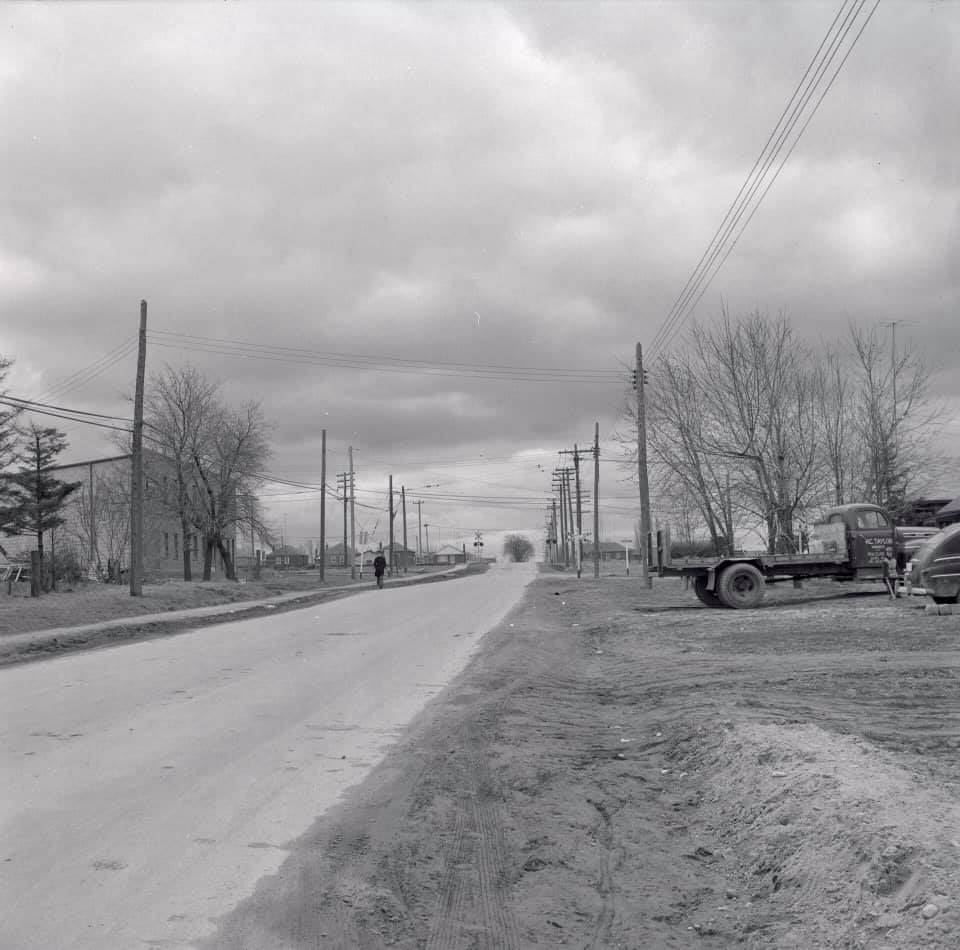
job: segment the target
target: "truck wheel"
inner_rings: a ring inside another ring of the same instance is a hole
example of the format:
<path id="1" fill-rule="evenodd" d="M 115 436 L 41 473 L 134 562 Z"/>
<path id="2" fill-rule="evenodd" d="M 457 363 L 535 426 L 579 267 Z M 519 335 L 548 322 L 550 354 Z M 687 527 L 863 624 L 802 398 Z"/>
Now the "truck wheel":
<path id="1" fill-rule="evenodd" d="M 712 591 L 707 588 L 707 578 L 704 576 L 694 576 L 693 585 L 695 595 L 700 602 L 709 607 L 718 607 L 722 606 L 721 602 L 716 592 Z"/>
<path id="2" fill-rule="evenodd" d="M 717 586 L 717 593 L 721 602 L 729 608 L 750 608 L 758 606 L 764 595 L 764 578 L 760 571 L 752 565 L 747 563 L 729 565 L 721 574 Z"/>

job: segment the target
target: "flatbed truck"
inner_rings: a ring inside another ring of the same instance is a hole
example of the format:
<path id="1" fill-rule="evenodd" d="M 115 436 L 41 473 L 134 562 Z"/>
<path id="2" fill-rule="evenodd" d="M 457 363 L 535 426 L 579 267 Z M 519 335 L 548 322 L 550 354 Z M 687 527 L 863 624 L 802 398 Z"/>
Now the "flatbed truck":
<path id="1" fill-rule="evenodd" d="M 708 607 L 753 608 L 762 601 L 767 584 L 790 580 L 799 586 L 803 579 L 830 578 L 839 581 L 870 580 L 882 581 L 888 572 L 887 553 L 891 548 L 896 560 L 898 577 L 902 575 L 912 555 L 938 529 L 925 527 L 896 526 L 888 513 L 876 504 L 859 503 L 836 506 L 825 511 L 822 519 L 811 529 L 807 552 L 790 554 L 751 553 L 711 558 L 671 558 L 669 536 L 657 531 L 655 544 L 650 539 L 650 562 L 660 577 L 684 577 L 691 581 L 695 596 Z"/>

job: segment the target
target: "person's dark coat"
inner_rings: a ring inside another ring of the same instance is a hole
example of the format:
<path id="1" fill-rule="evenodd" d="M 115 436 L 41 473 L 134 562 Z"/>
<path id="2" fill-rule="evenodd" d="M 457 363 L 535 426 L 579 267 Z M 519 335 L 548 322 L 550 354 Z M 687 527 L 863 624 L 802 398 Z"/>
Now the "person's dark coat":
<path id="1" fill-rule="evenodd" d="M 381 576 L 384 574 L 387 564 L 386 558 L 382 554 L 378 554 L 373 561 L 374 572 L 376 576 Z"/>

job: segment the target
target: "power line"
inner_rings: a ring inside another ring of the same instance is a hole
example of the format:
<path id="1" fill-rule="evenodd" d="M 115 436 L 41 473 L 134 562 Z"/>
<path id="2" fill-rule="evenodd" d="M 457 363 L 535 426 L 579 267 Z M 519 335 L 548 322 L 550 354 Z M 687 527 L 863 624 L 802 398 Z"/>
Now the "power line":
<path id="1" fill-rule="evenodd" d="M 301 364 L 334 366 L 339 368 L 425 376 L 489 379 L 523 382 L 550 382 L 621 383 L 621 371 L 571 368 L 551 368 L 414 360 L 391 357 L 336 353 L 282 346 L 272 346 L 242 341 L 202 337 L 168 331 L 151 330 L 150 339 L 154 345 L 169 348 L 190 350 L 234 357 Z"/>
<path id="2" fill-rule="evenodd" d="M 132 338 L 122 343 L 85 367 L 69 375 L 45 390 L 37 394 L 37 399 L 60 397 L 77 388 L 88 383 L 109 369 L 132 352 L 137 346 L 137 338 Z"/>
<path id="3" fill-rule="evenodd" d="M 756 161 L 708 246 L 654 338 L 651 348 L 666 349 L 689 317 L 736 245 L 780 173 L 861 36 L 879 4 L 877 0 L 859 29 L 829 81 L 804 122 L 779 166 L 763 190 L 732 243 L 727 242 L 782 150 L 799 119 L 864 7 L 866 0 L 855 2 L 847 12 L 836 35 L 830 38 L 848 0 L 843 0 L 840 8 L 796 89 L 788 102 Z M 813 78 L 806 82 L 826 44 L 827 52 L 815 70 Z M 789 112 L 789 117 L 782 130 L 776 132 Z M 764 158 L 772 140 L 775 146 Z M 758 165 L 761 171 L 755 175 Z"/>
<path id="4" fill-rule="evenodd" d="M 125 422 L 131 424 L 132 420 L 128 418 L 76 409 L 21 398 L 5 394 L 3 398 L 21 404 L 23 409 L 30 410 L 49 409 L 102 419 L 116 421 Z"/>
<path id="5" fill-rule="evenodd" d="M 132 429 L 122 427 L 96 421 L 92 419 L 80 418 L 75 416 L 43 409 L 29 407 L 25 407 L 16 402 L 0 397 L 0 404 L 8 405 L 19 410 L 91 426 L 128 433 L 132 433 Z"/>

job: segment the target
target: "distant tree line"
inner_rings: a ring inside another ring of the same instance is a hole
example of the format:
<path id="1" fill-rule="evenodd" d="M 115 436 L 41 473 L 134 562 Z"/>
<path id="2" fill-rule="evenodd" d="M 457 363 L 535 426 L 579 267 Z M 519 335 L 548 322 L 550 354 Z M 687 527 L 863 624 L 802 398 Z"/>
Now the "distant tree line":
<path id="1" fill-rule="evenodd" d="M 675 538 L 689 543 L 705 534 L 717 555 L 733 550 L 736 531 L 749 529 L 763 536 L 770 553 L 790 553 L 800 548 L 798 527 L 825 505 L 864 501 L 875 502 L 897 515 L 903 508 L 909 493 L 920 488 L 939 470 L 936 443 L 938 413 L 931 400 L 929 369 L 909 345 L 894 352 L 876 330 L 850 326 L 847 339 L 813 346 L 800 339 L 788 319 L 755 313 L 735 320 L 725 307 L 717 324 L 693 326 L 685 346 L 655 359 L 647 369 L 646 406 L 648 455 L 657 518 L 672 525 Z M 634 399 L 630 393 L 623 414 L 630 425 L 619 437 L 637 456 Z"/>

